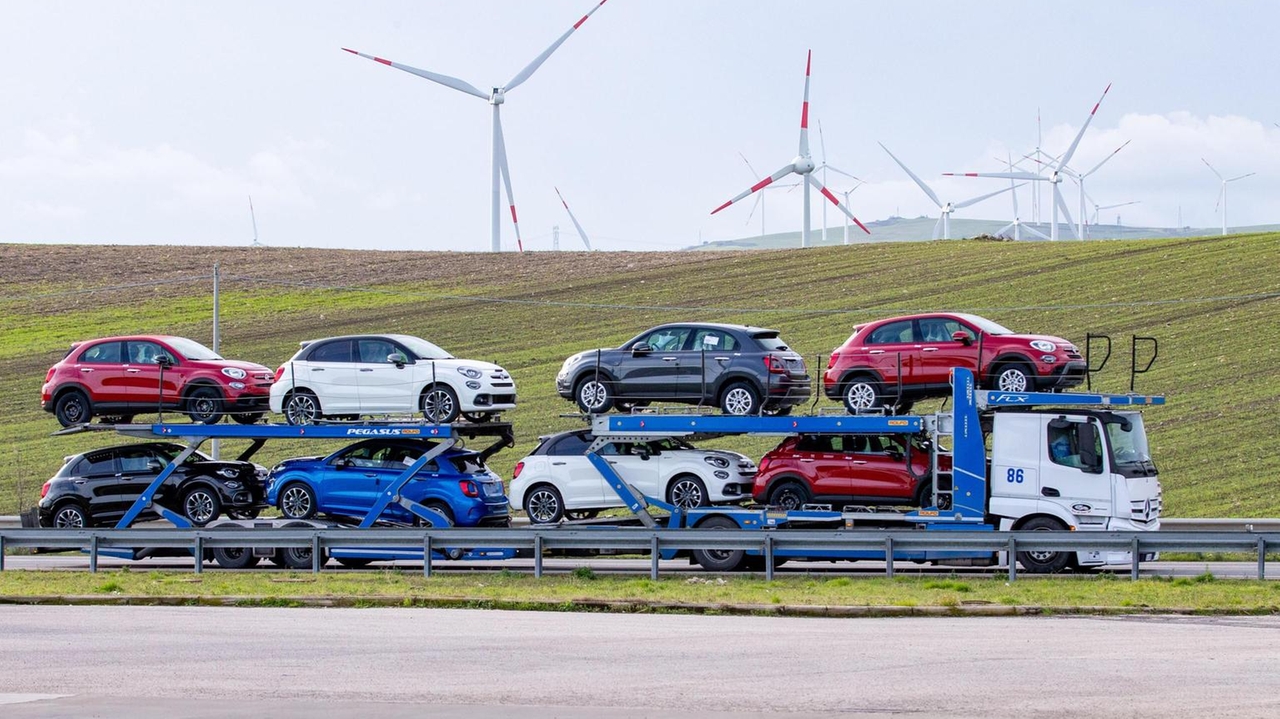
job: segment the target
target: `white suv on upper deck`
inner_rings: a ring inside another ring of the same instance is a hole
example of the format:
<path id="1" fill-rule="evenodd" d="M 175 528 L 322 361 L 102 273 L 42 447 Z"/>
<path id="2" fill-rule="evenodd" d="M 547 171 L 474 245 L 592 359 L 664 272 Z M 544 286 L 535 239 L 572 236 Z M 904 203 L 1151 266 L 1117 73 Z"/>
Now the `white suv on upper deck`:
<path id="1" fill-rule="evenodd" d="M 300 350 L 277 370 L 270 392 L 270 411 L 283 414 L 290 424 L 306 424 L 325 417 L 423 412 L 425 419 L 440 423 L 454 422 L 460 415 L 477 422 L 488 420 L 495 413 L 515 407 L 516 387 L 510 375 L 497 364 L 457 358 L 426 340 L 406 334 L 343 336 L 303 342 Z"/>

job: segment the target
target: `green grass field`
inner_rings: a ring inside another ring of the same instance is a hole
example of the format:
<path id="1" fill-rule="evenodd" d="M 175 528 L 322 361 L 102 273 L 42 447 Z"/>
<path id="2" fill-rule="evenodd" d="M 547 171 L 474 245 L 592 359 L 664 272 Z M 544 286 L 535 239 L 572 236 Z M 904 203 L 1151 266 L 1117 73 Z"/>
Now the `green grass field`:
<path id="1" fill-rule="evenodd" d="M 41 483 L 57 470 L 63 456 L 116 440 L 103 435 L 50 438 L 58 423 L 37 404 L 44 374 L 74 340 L 124 333 L 172 333 L 210 343 L 211 284 L 205 279 L 215 261 L 222 263 L 222 354 L 275 367 L 295 351 L 299 340 L 358 331 L 412 333 L 428 338 L 460 356 L 497 361 L 514 373 L 522 405 L 513 413 L 519 444 L 495 456 L 493 468 L 505 476 L 541 434 L 581 425 L 560 415 L 574 408 L 554 394 L 553 379 L 564 357 L 578 350 L 617 345 L 648 325 L 675 320 L 725 321 L 777 327 L 792 347 L 819 365 L 859 322 L 899 313 L 944 309 L 973 311 L 1018 330 L 1058 334 L 1083 344 L 1086 331 L 1110 333 L 1117 341 L 1116 354 L 1094 389 L 1126 391 L 1129 334 L 1159 337 L 1161 355 L 1150 373 L 1139 378 L 1139 391 L 1169 394 L 1169 405 L 1148 411 L 1149 432 L 1163 482 L 1167 516 L 1276 516 L 1280 511 L 1275 477 L 1280 470 L 1280 449 L 1272 436 L 1280 408 L 1280 272 L 1280 233 L 1219 238 L 1048 243 L 950 242 L 895 243 L 795 250 L 710 253 L 543 253 L 498 255 L 227 248 L 0 246 L 5 283 L 0 289 L 0 412 L 5 440 L 0 449 L 0 514 L 35 503 Z M 281 442 L 263 449 L 257 460 L 268 465 L 287 456 L 321 453 L 334 445 Z M 768 442 L 737 438 L 717 442 L 759 457 Z M 170 280 L 168 284 L 102 289 L 125 283 Z"/>

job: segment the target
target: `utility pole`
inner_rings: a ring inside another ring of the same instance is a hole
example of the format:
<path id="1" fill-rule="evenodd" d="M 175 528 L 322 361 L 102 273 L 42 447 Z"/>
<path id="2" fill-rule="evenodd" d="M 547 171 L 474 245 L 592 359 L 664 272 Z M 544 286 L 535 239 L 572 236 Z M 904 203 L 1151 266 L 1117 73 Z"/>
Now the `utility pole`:
<path id="1" fill-rule="evenodd" d="M 220 290 L 219 286 L 220 276 L 220 264 L 215 262 L 213 273 L 213 311 L 212 334 L 212 348 L 215 354 L 219 354 L 220 336 L 219 318 L 220 310 Z M 211 451 L 213 459 L 220 460 L 220 440 L 214 439 L 211 444 Z"/>

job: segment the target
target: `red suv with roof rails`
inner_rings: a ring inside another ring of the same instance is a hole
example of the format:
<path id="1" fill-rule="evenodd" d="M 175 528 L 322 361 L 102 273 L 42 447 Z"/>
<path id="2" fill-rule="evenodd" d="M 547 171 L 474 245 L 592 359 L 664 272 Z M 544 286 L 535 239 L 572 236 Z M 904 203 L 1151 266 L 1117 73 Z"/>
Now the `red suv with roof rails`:
<path id="1" fill-rule="evenodd" d="M 274 373 L 260 364 L 224 359 L 198 342 L 180 337 L 157 335 L 110 337 L 73 344 L 64 358 L 48 370 L 41 393 L 42 409 L 54 414 L 63 427 L 89 422 L 94 416 L 110 416 L 116 421 L 128 423 L 135 414 L 155 412 L 160 407 L 185 412 L 193 422 L 215 424 L 226 414 L 245 425 L 259 421 L 266 411 Z"/>
<path id="2" fill-rule="evenodd" d="M 885 319 L 856 326 L 851 337 L 831 354 L 824 377 L 824 393 L 831 399 L 842 400 L 849 411 L 896 405 L 903 412 L 916 400 L 950 395 L 950 369 L 961 366 L 976 371 L 982 387 L 1013 392 L 1054 390 L 1072 387 L 1083 382 L 1088 368 L 1077 347 L 1061 337 L 1041 335 L 1018 334 L 994 322 L 968 313 L 930 313 Z"/>
<path id="3" fill-rule="evenodd" d="M 932 485 L 930 463 L 931 447 L 929 441 L 921 436 L 909 437 L 898 435 L 799 435 L 788 437 L 761 459 L 755 479 L 752 496 L 758 502 L 790 510 L 812 503 L 829 505 L 838 510 L 849 504 L 928 506 L 932 504 Z M 950 489 L 951 456 L 945 453 L 938 456 L 939 474 L 943 489 Z M 950 509 L 949 495 L 939 495 L 939 509 Z"/>

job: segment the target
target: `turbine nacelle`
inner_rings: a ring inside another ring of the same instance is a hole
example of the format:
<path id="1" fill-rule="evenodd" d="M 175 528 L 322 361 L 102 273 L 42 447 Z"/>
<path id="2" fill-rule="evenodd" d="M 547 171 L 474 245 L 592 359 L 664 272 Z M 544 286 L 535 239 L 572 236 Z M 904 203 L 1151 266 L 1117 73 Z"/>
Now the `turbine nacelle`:
<path id="1" fill-rule="evenodd" d="M 803 175 L 807 175 L 813 172 L 816 166 L 811 157 L 805 156 L 798 156 L 793 159 L 794 171 L 798 174 Z"/>
<path id="2" fill-rule="evenodd" d="M 493 88 L 489 101 L 491 105 L 502 105 L 505 101 L 505 90 L 502 88 Z"/>

